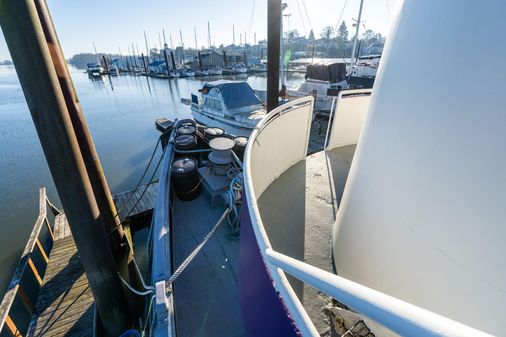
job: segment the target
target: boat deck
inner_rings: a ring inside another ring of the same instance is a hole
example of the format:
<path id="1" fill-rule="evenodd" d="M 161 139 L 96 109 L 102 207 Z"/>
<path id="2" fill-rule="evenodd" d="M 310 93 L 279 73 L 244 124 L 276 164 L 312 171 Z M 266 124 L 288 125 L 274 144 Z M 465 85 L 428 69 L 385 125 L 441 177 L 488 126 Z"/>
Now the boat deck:
<path id="1" fill-rule="evenodd" d="M 27 335 L 31 337 L 46 336 L 92 336 L 94 323 L 94 300 L 71 233 L 65 214 L 55 216 L 54 233 L 55 241 L 49 257 L 46 271 L 42 280 L 42 286 L 40 290 L 30 323 Z M 122 220 L 127 216 L 133 219 L 139 219 L 151 213 L 154 205 L 158 188 L 158 182 L 113 196 L 117 208 Z M 144 191 L 142 198 L 138 201 Z"/>
<path id="2" fill-rule="evenodd" d="M 245 336 L 239 300 L 238 279 L 239 237 L 235 236 L 225 220 L 202 250 L 179 277 L 174 284 L 176 323 L 177 332 L 179 336 L 236 337 Z M 173 225 L 173 236 L 178 239 L 172 242 L 174 254 L 174 264 L 176 269 L 202 240 L 222 215 L 225 207 L 218 202 L 214 208 L 211 207 L 211 198 L 204 189 L 199 197 L 192 201 L 185 201 L 175 200 L 174 204 Z"/>
<path id="3" fill-rule="evenodd" d="M 259 199 L 258 203 L 263 222 L 274 250 L 303 261 L 326 271 L 333 272 L 332 257 L 332 228 L 335 221 L 335 217 L 342 195 L 356 146 L 351 145 L 334 149 L 327 152 L 318 152 L 307 157 L 307 159 L 296 164 L 287 170 L 266 189 Z M 320 334 L 328 333 L 330 328 L 328 320 L 323 310 L 330 302 L 329 298 L 315 289 L 305 284 L 288 275 L 291 285 L 306 309 Z"/>

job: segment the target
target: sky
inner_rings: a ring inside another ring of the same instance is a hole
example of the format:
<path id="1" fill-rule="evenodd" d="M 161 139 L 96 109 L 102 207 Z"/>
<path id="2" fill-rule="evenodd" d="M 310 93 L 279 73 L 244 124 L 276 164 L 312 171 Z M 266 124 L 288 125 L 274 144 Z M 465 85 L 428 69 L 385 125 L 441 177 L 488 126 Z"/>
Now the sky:
<path id="1" fill-rule="evenodd" d="M 194 27 L 196 31 L 198 46 L 208 46 L 207 24 L 209 20 L 212 45 L 231 44 L 233 39 L 232 26 L 235 25 L 235 40 L 238 45 L 241 33 L 248 43 L 253 43 L 255 32 L 257 40 L 265 39 L 267 34 L 267 0 L 217 0 L 213 1 L 193 0 L 150 0 L 146 1 L 122 0 L 71 0 L 47 0 L 66 59 L 79 52 L 93 52 L 93 42 L 99 52 L 116 53 L 120 50 L 125 55 L 132 43 L 137 44 L 141 52 L 145 52 L 144 29 L 146 32 L 150 47 L 159 47 L 159 33 L 163 44 L 163 29 L 170 48 L 170 35 L 174 46 L 180 45 L 180 29 L 185 47 L 195 48 Z M 310 30 L 314 30 L 315 36 L 319 36 L 324 26 L 337 26 L 338 21 L 345 21 L 352 37 L 352 18 L 357 18 L 360 0 L 283 0 L 288 6 L 283 13 L 289 15 L 284 18 L 284 30 L 298 30 L 301 35 L 308 35 Z M 370 29 L 388 35 L 390 23 L 396 6 L 402 0 L 364 0 L 361 30 Z M 11 59 L 2 33 L 0 37 L 0 60 Z"/>

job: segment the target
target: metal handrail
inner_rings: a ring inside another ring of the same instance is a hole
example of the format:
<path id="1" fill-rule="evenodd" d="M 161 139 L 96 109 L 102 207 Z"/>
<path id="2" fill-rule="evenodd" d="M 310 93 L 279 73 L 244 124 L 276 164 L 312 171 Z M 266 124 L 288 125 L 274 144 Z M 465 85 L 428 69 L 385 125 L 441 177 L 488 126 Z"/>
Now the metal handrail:
<path id="1" fill-rule="evenodd" d="M 251 174 L 250 154 L 257 137 L 268 124 L 280 115 L 280 111 L 288 112 L 294 105 L 303 103 L 304 98 L 289 103 L 283 107 L 274 110 L 265 117 L 254 130 L 250 137 L 245 158 L 245 191 L 248 209 L 257 243 L 275 287 L 299 330 L 303 336 L 319 336 L 315 327 L 286 277 L 286 273 L 290 274 L 304 282 L 322 291 L 366 316 L 402 335 L 447 336 L 491 336 L 486 333 L 447 318 L 359 284 L 274 251 L 272 247 L 261 218 L 255 196 Z"/>
<path id="2" fill-rule="evenodd" d="M 245 156 L 244 167 L 244 190 L 246 197 L 248 210 L 250 215 L 254 233 L 262 256 L 265 256 L 266 249 L 272 249 L 271 244 L 262 221 L 255 196 L 251 174 L 251 170 L 250 157 L 251 149 L 257 138 L 264 128 L 268 126 L 272 121 L 285 113 L 287 113 L 293 108 L 302 104 L 313 104 L 313 97 L 309 96 L 296 99 L 271 111 L 257 126 L 252 133 L 249 139 Z M 303 336 L 319 336 L 318 332 L 290 284 L 284 272 L 271 263 L 266 263 L 269 273 L 277 290 L 295 322 L 300 323 L 297 327 Z M 309 129 L 307 137 L 309 138 Z M 306 144 L 306 149 L 308 142 L 308 138 Z"/>
<path id="3" fill-rule="evenodd" d="M 39 272 L 32 258 L 35 247 L 37 247 L 47 266 L 50 251 L 45 251 L 39 239 L 40 233 L 44 223 L 47 227 L 51 241 L 54 242 L 55 238 L 51 226 L 47 217 L 47 210 L 48 206 L 54 216 L 62 214 L 48 199 L 46 195 L 46 190 L 44 186 L 39 189 L 39 213 L 29 238 L 18 263 L 5 295 L 0 305 L 0 333 L 2 332 L 5 324 L 13 336 L 22 336 L 15 323 L 10 315 L 11 308 L 16 298 L 19 298 L 30 315 L 33 313 L 35 300 L 31 299 L 22 286 L 21 282 L 27 268 L 31 272 L 33 277 L 39 282 L 39 290 L 42 283 L 42 276 Z"/>
<path id="4" fill-rule="evenodd" d="M 268 261 L 294 277 L 316 288 L 367 317 L 379 323 L 402 336 L 449 336 L 472 337 L 491 337 L 491 335 L 430 311 L 406 302 L 318 268 L 270 249 L 266 249 L 265 253 Z"/>

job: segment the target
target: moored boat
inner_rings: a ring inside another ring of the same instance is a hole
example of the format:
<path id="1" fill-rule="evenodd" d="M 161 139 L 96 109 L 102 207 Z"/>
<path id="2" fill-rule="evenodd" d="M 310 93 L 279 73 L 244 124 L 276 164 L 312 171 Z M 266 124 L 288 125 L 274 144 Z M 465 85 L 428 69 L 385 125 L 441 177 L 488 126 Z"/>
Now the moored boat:
<path id="1" fill-rule="evenodd" d="M 196 121 L 204 125 L 211 126 L 217 126 L 234 131 L 229 132 L 236 135 L 248 135 L 257 124 L 266 114 L 262 101 L 258 98 L 252 88 L 245 82 L 240 82 L 221 80 L 207 83 L 199 90 L 201 98 L 194 94 L 191 97 L 191 111 Z"/>

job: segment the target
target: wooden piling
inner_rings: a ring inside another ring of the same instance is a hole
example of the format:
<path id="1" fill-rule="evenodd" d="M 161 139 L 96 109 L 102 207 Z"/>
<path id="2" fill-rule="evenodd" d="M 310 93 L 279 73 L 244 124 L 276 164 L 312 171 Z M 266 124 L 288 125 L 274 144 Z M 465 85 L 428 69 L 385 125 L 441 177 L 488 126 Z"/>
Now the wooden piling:
<path id="1" fill-rule="evenodd" d="M 147 74 L 147 66 L 144 54 L 142 53 L 141 53 L 143 64 L 145 74 L 146 72 Z"/>
<path id="2" fill-rule="evenodd" d="M 167 77 L 169 74 L 169 68 L 170 70 L 169 63 L 167 53 L 165 48 L 163 49 L 164 59 L 166 67 Z"/>
<path id="3" fill-rule="evenodd" d="M 172 50 L 170 51 L 172 66 L 175 71 L 176 69 L 176 64 L 174 54 Z"/>
<path id="4" fill-rule="evenodd" d="M 279 86 L 279 73 L 280 67 L 279 63 L 280 57 L 280 48 L 281 28 L 280 24 L 281 20 L 281 0 L 268 0 L 268 43 L 267 56 L 268 60 L 267 67 L 267 108 L 269 112 L 278 106 Z"/>
<path id="5" fill-rule="evenodd" d="M 130 327 L 132 322 L 127 299 L 118 276 L 117 258 L 113 255 L 110 245 L 106 222 L 107 214 L 101 209 L 108 206 L 98 201 L 107 198 L 107 190 L 98 191 L 105 180 L 101 181 L 103 174 L 97 156 L 90 138 L 83 137 L 89 132 L 79 107 L 77 97 L 52 26 L 45 2 L 26 0 L 14 1 L 0 0 L 0 22 L 43 149 L 61 201 L 66 211 L 71 227 L 97 306 L 102 322 L 110 335 L 118 335 Z"/>

